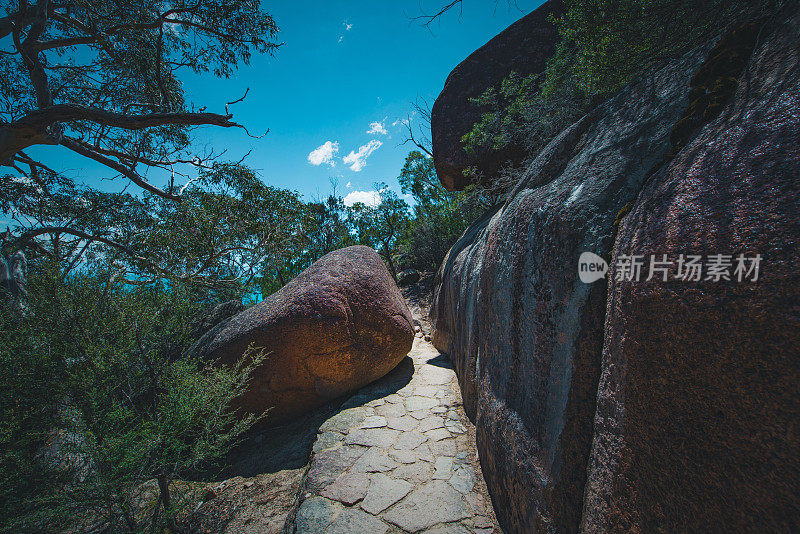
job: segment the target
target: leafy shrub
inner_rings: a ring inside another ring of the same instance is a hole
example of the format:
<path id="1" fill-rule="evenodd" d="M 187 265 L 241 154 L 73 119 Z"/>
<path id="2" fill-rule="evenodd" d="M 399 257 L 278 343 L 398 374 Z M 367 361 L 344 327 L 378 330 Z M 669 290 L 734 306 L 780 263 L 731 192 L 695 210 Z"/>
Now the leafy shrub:
<path id="1" fill-rule="evenodd" d="M 234 367 L 213 367 L 184 355 L 191 340 L 187 334 L 202 300 L 184 287 L 157 285 L 134 287 L 116 281 L 106 273 L 80 274 L 63 279 L 52 265 L 36 264 L 29 282 L 29 313 L 23 317 L 4 311 L 0 317 L 0 416 L 0 474 L 15 484 L 0 487 L 0 529 L 18 532 L 48 530 L 47 525 L 71 525 L 77 529 L 104 529 L 135 532 L 144 529 L 174 528 L 186 494 L 174 491 L 174 481 L 225 453 L 256 419 L 233 412 L 231 402 L 246 386 L 249 374 L 264 356 L 252 351 Z M 144 491 L 151 479 L 157 490 Z"/>
<path id="2" fill-rule="evenodd" d="M 404 229 L 399 241 L 400 265 L 402 269 L 413 268 L 423 271 L 436 270 L 452 245 L 469 225 L 486 207 L 481 198 L 468 191 L 452 193 L 445 190 L 437 178 L 432 158 L 428 157 L 417 151 L 413 151 L 407 157 L 399 178 L 402 192 L 411 195 L 414 200 L 413 215 Z"/>

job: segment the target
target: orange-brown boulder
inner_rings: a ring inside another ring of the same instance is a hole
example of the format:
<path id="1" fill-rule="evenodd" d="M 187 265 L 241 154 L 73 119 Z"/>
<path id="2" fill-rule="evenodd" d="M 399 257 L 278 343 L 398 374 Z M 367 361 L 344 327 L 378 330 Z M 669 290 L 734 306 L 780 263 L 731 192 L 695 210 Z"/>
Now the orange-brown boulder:
<path id="1" fill-rule="evenodd" d="M 411 315 L 397 286 L 378 254 L 372 248 L 355 246 L 328 253 L 281 289 L 261 302 L 215 327 L 199 340 L 191 352 L 227 365 L 238 360 L 251 344 L 266 351 L 267 359 L 254 371 L 248 390 L 237 401 L 238 406 L 251 413 L 262 413 L 269 409 L 266 422 L 276 423 L 290 418 L 361 387 L 381 377 L 398 365 L 411 348 L 415 333 Z"/>

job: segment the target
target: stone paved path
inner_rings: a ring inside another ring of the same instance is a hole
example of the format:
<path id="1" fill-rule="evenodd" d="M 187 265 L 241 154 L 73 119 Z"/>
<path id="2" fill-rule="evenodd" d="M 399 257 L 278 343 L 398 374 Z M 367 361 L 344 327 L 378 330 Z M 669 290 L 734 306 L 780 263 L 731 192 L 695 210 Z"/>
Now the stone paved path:
<path id="1" fill-rule="evenodd" d="M 302 534 L 387 534 L 423 532 L 433 534 L 500 534 L 477 459 L 474 428 L 465 416 L 454 372 L 448 361 L 429 343 L 417 337 L 408 358 L 390 376 L 361 390 L 320 427 L 294 520 L 287 530 Z"/>

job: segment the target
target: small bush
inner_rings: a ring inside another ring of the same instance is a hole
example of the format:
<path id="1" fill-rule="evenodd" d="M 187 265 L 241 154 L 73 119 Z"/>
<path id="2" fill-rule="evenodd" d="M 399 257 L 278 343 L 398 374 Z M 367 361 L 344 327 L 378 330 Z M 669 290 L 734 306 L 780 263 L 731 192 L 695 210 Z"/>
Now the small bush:
<path id="1" fill-rule="evenodd" d="M 16 482 L 0 486 L 0 530 L 17 532 L 48 531 L 50 525 L 70 525 L 79 530 L 93 528 L 135 532 L 145 529 L 172 528 L 186 493 L 170 491 L 174 480 L 226 453 L 255 418 L 240 415 L 231 410 L 231 401 L 244 390 L 251 371 L 264 356 L 252 350 L 234 367 L 211 366 L 183 355 L 191 340 L 187 333 L 198 308 L 205 304 L 183 288 L 153 285 L 134 287 L 116 282 L 105 273 L 75 275 L 62 280 L 54 267 L 40 261 L 31 271 L 28 314 L 23 317 L 4 310 L 0 317 L 0 416 L 0 472 L 4 480 Z M 153 479 L 157 488 L 150 499 L 143 498 L 142 488 Z"/>

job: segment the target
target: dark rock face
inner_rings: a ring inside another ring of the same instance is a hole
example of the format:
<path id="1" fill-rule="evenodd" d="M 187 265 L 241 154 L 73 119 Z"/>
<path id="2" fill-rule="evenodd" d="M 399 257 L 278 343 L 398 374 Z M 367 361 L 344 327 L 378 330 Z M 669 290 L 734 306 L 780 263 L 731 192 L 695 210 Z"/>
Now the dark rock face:
<path id="1" fill-rule="evenodd" d="M 417 283 L 420 280 L 421 274 L 418 270 L 414 269 L 408 269 L 403 271 L 398 274 L 398 285 L 405 286 Z"/>
<path id="2" fill-rule="evenodd" d="M 238 404 L 248 412 L 261 413 L 271 407 L 267 421 L 273 423 L 285 420 L 367 384 L 388 373 L 404 358 L 411 348 L 414 336 L 412 318 L 399 290 L 378 254 L 368 247 L 356 246 L 331 252 L 316 262 L 280 290 L 263 301 L 215 327 L 199 340 L 193 350 L 208 359 L 218 359 L 224 363 L 236 362 L 251 343 L 269 353 L 263 364 L 255 371 L 247 393 L 238 399 Z"/>
<path id="3" fill-rule="evenodd" d="M 689 78 L 702 62 L 707 48 L 691 54 L 619 94 L 561 134 L 535 159 L 504 206 L 475 223 L 452 249 L 439 272 L 440 282 L 433 306 L 434 344 L 455 362 L 468 414 L 476 418 L 478 447 L 485 476 L 501 523 L 510 532 L 575 532 L 579 527 L 602 349 L 606 287 L 603 281 L 588 286 L 577 279 L 577 260 L 582 251 L 593 251 L 607 257 L 613 245 L 614 221 L 621 208 L 632 201 L 648 173 L 670 150 L 670 131 L 688 102 Z"/>
<path id="4" fill-rule="evenodd" d="M 467 154 L 462 147 L 461 139 L 480 118 L 481 111 L 468 100 L 478 97 L 488 88 L 499 85 L 512 70 L 523 76 L 543 71 L 547 60 L 554 52 L 557 41 L 557 31 L 547 19 L 551 13 L 560 14 L 563 10 L 561 0 L 551 0 L 516 22 L 460 63 L 447 78 L 444 88 L 431 109 L 431 123 L 434 160 L 438 177 L 446 188 L 451 191 L 464 189 L 467 183 L 462 171 L 471 166 L 477 166 L 478 170 L 488 175 L 497 171 L 503 162 L 525 155 L 511 152 L 499 154 Z"/>
<path id="5" fill-rule="evenodd" d="M 454 361 L 468 412 L 476 421 L 479 454 L 498 517 L 508 533 L 565 532 L 796 531 L 800 526 L 800 430 L 800 347 L 800 92 L 800 15 L 794 6 L 787 23 L 763 27 L 741 64 L 714 73 L 716 58 L 730 57 L 710 43 L 629 87 L 563 132 L 536 158 L 504 205 L 475 222 L 452 248 L 440 270 L 431 314 L 434 344 Z M 610 255 L 762 254 L 761 278 L 755 282 L 649 280 L 585 284 L 577 278 L 577 260 L 582 251 Z M 706 82 L 725 81 L 703 104 L 692 76 L 697 72 L 714 74 Z M 732 90 L 729 70 L 747 64 Z"/>
<path id="6" fill-rule="evenodd" d="M 708 125 L 645 187 L 619 230 L 613 255 L 638 254 L 762 255 L 758 281 L 686 282 L 656 279 L 638 282 L 611 281 L 594 440 L 583 524 L 587 532 L 673 531 L 792 532 L 800 530 L 800 431 L 800 269 L 800 17 L 795 15 L 772 36 L 766 29 L 730 105 Z"/>

